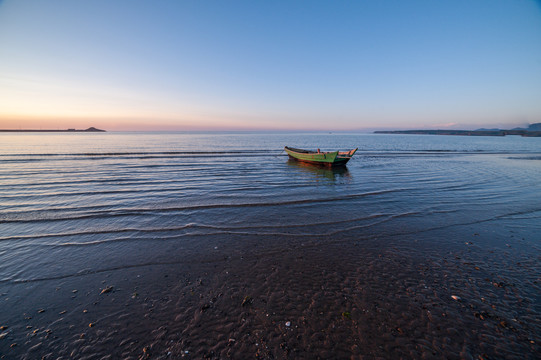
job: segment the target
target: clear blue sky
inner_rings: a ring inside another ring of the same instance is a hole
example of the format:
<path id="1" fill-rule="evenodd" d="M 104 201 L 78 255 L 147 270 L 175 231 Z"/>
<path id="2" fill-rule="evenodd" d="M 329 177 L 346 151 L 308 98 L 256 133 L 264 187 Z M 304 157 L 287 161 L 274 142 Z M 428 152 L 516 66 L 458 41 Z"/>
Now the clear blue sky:
<path id="1" fill-rule="evenodd" d="M 269 129 L 338 130 L 382 128 L 474 128 L 484 126 L 517 126 L 541 121 L 541 4 L 533 0 L 462 0 L 283 1 L 139 1 L 0 0 L 0 128 L 54 128 L 96 126 L 112 130 Z"/>

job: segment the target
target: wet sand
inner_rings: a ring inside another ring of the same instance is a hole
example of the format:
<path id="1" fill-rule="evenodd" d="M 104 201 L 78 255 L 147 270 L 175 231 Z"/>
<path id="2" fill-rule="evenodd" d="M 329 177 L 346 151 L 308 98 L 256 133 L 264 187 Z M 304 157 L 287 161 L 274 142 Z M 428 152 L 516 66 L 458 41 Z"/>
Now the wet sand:
<path id="1" fill-rule="evenodd" d="M 541 355 L 540 255 L 533 218 L 511 221 L 500 221 L 443 228 L 422 232 L 383 237 L 347 233 L 325 238 L 278 238 L 273 235 L 251 235 L 209 236 L 178 252 L 178 262 L 123 268 L 56 279 L 0 285 L 1 318 L 0 359 L 115 359 L 172 359 L 176 358 L 239 359 L 400 359 L 536 359 Z"/>

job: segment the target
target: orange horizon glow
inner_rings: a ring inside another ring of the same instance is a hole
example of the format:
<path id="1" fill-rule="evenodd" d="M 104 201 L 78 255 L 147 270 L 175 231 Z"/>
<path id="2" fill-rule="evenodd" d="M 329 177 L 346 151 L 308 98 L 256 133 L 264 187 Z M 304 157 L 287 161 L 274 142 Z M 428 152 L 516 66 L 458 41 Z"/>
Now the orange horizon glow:
<path id="1" fill-rule="evenodd" d="M 361 118 L 357 120 L 352 116 L 339 118 L 333 121 L 330 115 L 315 116 L 268 114 L 268 116 L 239 114 L 216 115 L 212 114 L 195 114 L 188 116 L 165 116 L 161 114 L 153 116 L 121 116 L 117 115 L 105 116 L 37 116 L 0 114 L 0 130 L 62 130 L 73 129 L 82 130 L 92 127 L 108 131 L 267 131 L 289 131 L 353 132 L 358 131 L 363 132 L 376 130 L 429 129 L 452 129 L 471 130 L 489 126 L 503 129 L 529 125 L 527 121 L 518 124 L 506 122 L 504 118 L 496 119 L 485 119 L 485 121 L 474 123 L 465 119 L 461 121 L 433 121 L 429 118 L 408 119 L 374 116 L 369 119 Z"/>
<path id="2" fill-rule="evenodd" d="M 259 119 L 253 122 L 242 120 L 209 119 L 201 117 L 194 117 L 182 119 L 155 118 L 149 117 L 140 118 L 132 117 L 83 117 L 79 116 L 65 117 L 44 117 L 10 116 L 8 117 L 0 117 L 0 130 L 62 130 L 73 129 L 82 130 L 92 127 L 108 131 L 276 131 L 280 130 L 295 131 L 330 131 L 327 126 L 313 126 L 309 129 L 302 123 L 295 125 L 289 124 L 287 120 L 280 121 Z M 349 129 L 336 129 L 340 131 Z"/>

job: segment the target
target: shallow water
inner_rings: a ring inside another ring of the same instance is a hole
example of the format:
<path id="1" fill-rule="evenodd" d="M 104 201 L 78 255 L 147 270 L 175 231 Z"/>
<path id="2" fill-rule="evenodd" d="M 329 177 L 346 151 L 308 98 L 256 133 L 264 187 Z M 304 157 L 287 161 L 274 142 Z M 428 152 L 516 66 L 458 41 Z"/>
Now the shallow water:
<path id="1" fill-rule="evenodd" d="M 538 138 L 341 134 L 185 134 L 177 133 L 29 134 L 0 134 L 0 326 L 7 326 L 0 341 L 0 355 L 15 358 L 56 357 L 151 357 L 272 358 L 426 357 L 431 358 L 535 358 L 539 353 L 540 314 L 539 255 L 541 220 L 541 143 Z M 290 162 L 282 151 L 284 145 L 325 150 L 360 148 L 346 168 L 329 170 Z M 109 284 L 115 290 L 99 294 Z"/>

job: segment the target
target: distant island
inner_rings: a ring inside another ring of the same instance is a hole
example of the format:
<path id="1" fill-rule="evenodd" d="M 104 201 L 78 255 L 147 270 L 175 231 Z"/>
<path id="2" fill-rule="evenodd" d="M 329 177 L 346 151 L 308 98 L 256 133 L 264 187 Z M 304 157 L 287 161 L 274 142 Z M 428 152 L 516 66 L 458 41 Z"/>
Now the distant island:
<path id="1" fill-rule="evenodd" d="M 529 128 L 517 128 L 508 130 L 496 129 L 459 130 L 406 130 L 384 131 L 375 131 L 376 134 L 406 134 L 429 135 L 444 135 L 467 136 L 497 136 L 516 135 L 526 137 L 541 137 L 541 123 L 530 124 Z"/>
<path id="2" fill-rule="evenodd" d="M 106 132 L 106 130 L 98 129 L 94 127 L 90 127 L 90 128 L 82 130 L 78 129 L 74 129 L 58 130 L 37 130 L 33 129 L 29 130 L 12 130 L 0 129 L 0 132 Z"/>

